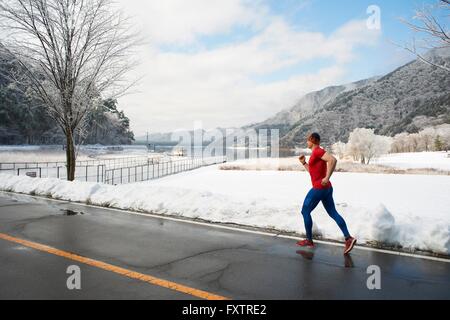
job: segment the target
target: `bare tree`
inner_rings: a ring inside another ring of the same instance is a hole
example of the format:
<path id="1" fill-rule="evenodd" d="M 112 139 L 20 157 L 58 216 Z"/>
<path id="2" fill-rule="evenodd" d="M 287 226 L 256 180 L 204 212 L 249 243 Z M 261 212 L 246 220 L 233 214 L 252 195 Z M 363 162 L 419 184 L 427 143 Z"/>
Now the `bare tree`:
<path id="1" fill-rule="evenodd" d="M 137 63 L 133 59 L 133 51 L 139 40 L 136 33 L 132 31 L 130 22 L 122 13 L 114 8 L 111 0 L 0 0 L 0 49 L 12 59 L 16 60 L 21 68 L 20 74 L 11 75 L 18 81 L 28 84 L 31 93 L 37 97 L 65 134 L 67 143 L 66 151 L 68 180 L 73 181 L 75 177 L 76 157 L 76 136 L 83 137 L 86 117 L 93 108 L 100 103 L 102 96 L 116 97 L 125 93 L 135 82 L 126 81 L 126 74 Z"/>
<path id="2" fill-rule="evenodd" d="M 420 10 L 416 11 L 414 19 L 418 23 L 413 23 L 402 19 L 401 21 L 407 25 L 412 30 L 417 33 L 423 35 L 418 48 L 416 39 L 413 39 L 411 44 L 402 46 L 407 50 L 415 55 L 422 61 L 428 64 L 439 68 L 448 72 L 450 72 L 450 67 L 446 65 L 440 64 L 435 62 L 431 59 L 420 53 L 420 49 L 424 49 L 428 50 L 433 49 L 440 49 L 445 48 L 450 49 L 450 32 L 449 28 L 450 12 L 450 0 L 440 0 L 435 5 L 425 6 Z"/>

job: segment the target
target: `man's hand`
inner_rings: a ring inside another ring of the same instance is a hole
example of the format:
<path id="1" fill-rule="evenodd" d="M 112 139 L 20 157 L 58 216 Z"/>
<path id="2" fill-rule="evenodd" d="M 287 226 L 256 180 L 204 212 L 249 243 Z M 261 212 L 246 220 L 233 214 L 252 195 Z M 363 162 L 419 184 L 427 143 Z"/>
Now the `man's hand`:
<path id="1" fill-rule="evenodd" d="M 299 158 L 299 160 L 303 165 L 306 164 L 306 159 L 305 155 L 301 155 Z"/>
<path id="2" fill-rule="evenodd" d="M 329 181 L 329 178 L 324 177 L 326 178 L 322 179 L 322 183 L 321 181 L 322 186 L 324 186 L 324 187 L 328 185 Z"/>

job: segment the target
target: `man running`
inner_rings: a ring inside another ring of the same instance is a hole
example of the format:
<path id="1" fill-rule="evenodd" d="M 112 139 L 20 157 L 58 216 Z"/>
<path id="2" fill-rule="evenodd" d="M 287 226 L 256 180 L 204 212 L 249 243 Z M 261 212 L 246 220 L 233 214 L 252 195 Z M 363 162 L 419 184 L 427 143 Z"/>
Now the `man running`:
<path id="1" fill-rule="evenodd" d="M 334 219 L 343 233 L 345 238 L 345 249 L 344 254 L 348 254 L 353 248 L 356 243 L 356 239 L 350 236 L 345 221 L 337 211 L 335 205 L 333 198 L 333 188 L 330 179 L 336 167 L 337 162 L 336 158 L 320 147 L 320 143 L 321 139 L 319 133 L 312 133 L 307 140 L 308 148 L 312 150 L 312 154 L 307 164 L 305 155 L 301 155 L 299 159 L 302 164 L 310 174 L 313 187 L 306 196 L 302 209 L 302 213 L 305 225 L 307 239 L 296 243 L 302 247 L 314 247 L 312 235 L 312 230 L 313 222 L 311 217 L 311 213 L 321 201 L 330 217 Z"/>

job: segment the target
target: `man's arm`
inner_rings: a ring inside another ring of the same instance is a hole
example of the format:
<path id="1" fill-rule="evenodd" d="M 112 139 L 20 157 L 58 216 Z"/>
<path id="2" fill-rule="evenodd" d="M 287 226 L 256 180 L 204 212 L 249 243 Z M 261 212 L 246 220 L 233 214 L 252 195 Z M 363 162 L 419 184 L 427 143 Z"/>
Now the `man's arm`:
<path id="1" fill-rule="evenodd" d="M 306 163 L 306 159 L 305 155 L 301 155 L 299 158 L 299 159 L 301 163 L 304 167 L 307 172 L 309 172 L 309 166 L 307 162 Z"/>
<path id="2" fill-rule="evenodd" d="M 326 152 L 321 159 L 326 162 L 327 162 L 327 173 L 326 177 L 322 180 L 322 184 L 323 186 L 327 185 L 331 177 L 335 170 L 337 164 L 337 160 L 334 156 L 327 152 Z"/>

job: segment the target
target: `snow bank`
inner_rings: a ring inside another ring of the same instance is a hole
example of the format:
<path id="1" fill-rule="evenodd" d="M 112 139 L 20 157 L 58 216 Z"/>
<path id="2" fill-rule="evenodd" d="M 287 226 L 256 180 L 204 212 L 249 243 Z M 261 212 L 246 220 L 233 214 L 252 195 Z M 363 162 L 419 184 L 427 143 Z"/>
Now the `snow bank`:
<path id="1" fill-rule="evenodd" d="M 88 202 L 93 204 L 141 211 L 203 219 L 216 222 L 227 222 L 304 234 L 303 222 L 300 212 L 302 202 L 310 187 L 309 177 L 305 172 L 253 171 L 224 171 L 213 166 L 152 181 L 128 185 L 113 186 L 84 182 L 69 182 L 56 179 L 41 179 L 0 174 L 0 189 L 24 193 L 42 195 L 65 200 Z M 375 174 L 337 173 L 332 178 L 335 189 L 335 198 L 337 209 L 347 221 L 351 233 L 359 239 L 361 243 L 365 241 L 378 242 L 450 255 L 450 198 L 447 193 L 450 188 L 450 177 L 443 176 L 389 175 Z M 327 239 L 342 240 L 342 236 L 334 221 L 330 219 L 320 204 L 313 214 L 315 234 L 320 235 Z"/>

